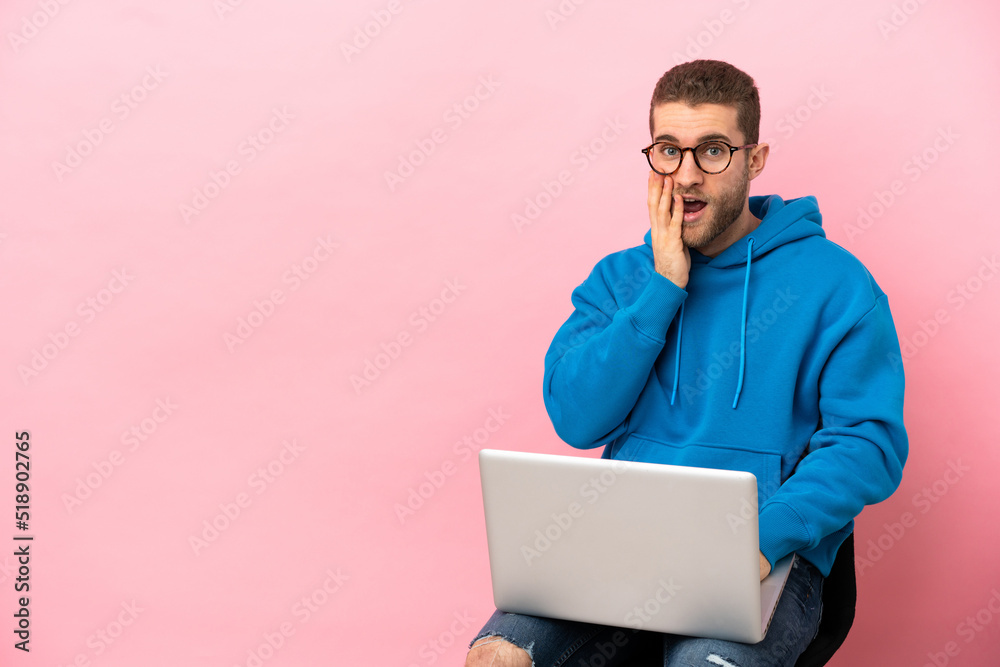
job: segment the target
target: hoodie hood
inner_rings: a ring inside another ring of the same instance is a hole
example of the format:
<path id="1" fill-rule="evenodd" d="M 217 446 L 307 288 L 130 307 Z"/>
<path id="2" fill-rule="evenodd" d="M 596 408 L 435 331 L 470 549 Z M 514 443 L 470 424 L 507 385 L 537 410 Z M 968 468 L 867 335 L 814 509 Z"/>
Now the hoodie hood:
<path id="1" fill-rule="evenodd" d="M 753 231 L 735 242 L 714 258 L 705 255 L 694 249 L 690 250 L 693 273 L 700 266 L 723 269 L 744 267 L 745 273 L 742 300 L 739 373 L 732 408 L 736 408 L 742 391 L 745 372 L 746 352 L 745 344 L 748 300 L 750 287 L 752 261 L 786 244 L 812 236 L 825 237 L 817 201 L 814 195 L 785 200 L 776 195 L 748 197 L 749 210 L 762 221 Z M 675 353 L 675 373 L 670 403 L 674 405 L 679 384 L 681 347 L 683 330 L 684 305 L 682 302 L 678 318 L 678 332 Z M 647 231 L 644 238 L 646 250 L 652 256 L 651 231 Z"/>

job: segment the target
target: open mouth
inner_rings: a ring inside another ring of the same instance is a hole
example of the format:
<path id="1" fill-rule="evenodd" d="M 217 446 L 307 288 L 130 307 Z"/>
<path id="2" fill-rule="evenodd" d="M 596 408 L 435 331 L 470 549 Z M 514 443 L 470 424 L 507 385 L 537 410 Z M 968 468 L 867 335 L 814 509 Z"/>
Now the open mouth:
<path id="1" fill-rule="evenodd" d="M 683 222 L 688 223 L 693 223 L 698 221 L 703 214 L 703 211 L 707 205 L 707 202 L 693 197 L 684 197 L 684 203 Z"/>
<path id="2" fill-rule="evenodd" d="M 706 202 L 697 199 L 689 198 L 684 198 L 684 210 L 685 214 L 699 212 L 707 205 Z"/>

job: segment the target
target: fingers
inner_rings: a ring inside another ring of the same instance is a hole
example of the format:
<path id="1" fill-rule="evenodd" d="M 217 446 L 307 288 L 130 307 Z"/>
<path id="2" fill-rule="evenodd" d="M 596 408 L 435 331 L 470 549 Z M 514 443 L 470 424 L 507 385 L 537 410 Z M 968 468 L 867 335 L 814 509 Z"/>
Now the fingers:
<path id="1" fill-rule="evenodd" d="M 648 186 L 648 205 L 651 223 L 655 227 L 659 227 L 665 230 L 666 226 L 658 223 L 666 223 L 670 216 L 670 203 L 672 188 L 672 180 L 667 176 L 662 176 L 650 170 Z"/>
<path id="2" fill-rule="evenodd" d="M 661 228 L 665 231 L 669 229 L 669 223 L 671 219 L 672 197 L 672 185 L 670 177 L 664 177 L 664 181 L 661 195 L 658 206 L 658 220 L 661 224 Z"/>
<path id="3" fill-rule="evenodd" d="M 680 194 L 672 195 L 673 203 L 672 211 L 669 220 L 668 233 L 679 238 L 681 234 L 683 223 L 684 207 L 683 198 Z"/>
<path id="4" fill-rule="evenodd" d="M 673 182 L 671 178 L 650 171 L 648 189 L 648 205 L 650 218 L 652 251 L 655 270 L 682 289 L 686 288 L 690 266 L 690 256 L 682 238 L 683 215 L 683 198 L 679 195 L 673 195 Z"/>
<path id="5" fill-rule="evenodd" d="M 660 200 L 663 188 L 664 181 L 663 177 L 650 170 L 648 181 L 648 206 L 650 213 L 651 221 L 652 221 Z"/>
<path id="6" fill-rule="evenodd" d="M 665 238 L 680 238 L 683 221 L 683 201 L 679 195 L 673 195 L 673 186 L 672 179 L 668 176 L 662 176 L 650 170 L 648 186 L 648 203 L 651 225 L 654 235 L 661 236 Z"/>

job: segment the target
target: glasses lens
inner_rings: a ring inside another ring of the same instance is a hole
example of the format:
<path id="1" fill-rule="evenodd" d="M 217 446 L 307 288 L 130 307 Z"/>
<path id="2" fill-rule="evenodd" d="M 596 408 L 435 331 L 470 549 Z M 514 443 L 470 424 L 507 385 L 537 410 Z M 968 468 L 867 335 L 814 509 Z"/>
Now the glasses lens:
<path id="1" fill-rule="evenodd" d="M 665 174 L 669 174 L 676 170 L 681 160 L 681 150 L 676 145 L 660 142 L 655 144 L 648 153 L 651 165 L 655 171 Z"/>
<path id="2" fill-rule="evenodd" d="M 729 164 L 731 157 L 731 153 L 728 146 L 721 142 L 707 142 L 699 145 L 696 149 L 697 161 L 706 172 L 718 172 L 724 170 Z"/>

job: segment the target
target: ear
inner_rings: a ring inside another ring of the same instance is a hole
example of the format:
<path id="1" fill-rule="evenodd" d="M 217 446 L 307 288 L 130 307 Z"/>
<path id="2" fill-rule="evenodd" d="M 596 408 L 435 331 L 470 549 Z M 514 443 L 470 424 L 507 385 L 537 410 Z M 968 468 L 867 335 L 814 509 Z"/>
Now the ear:
<path id="1" fill-rule="evenodd" d="M 766 143 L 759 143 L 755 148 L 749 149 L 748 158 L 748 171 L 750 180 L 755 179 L 764 169 L 769 153 L 770 146 Z"/>

